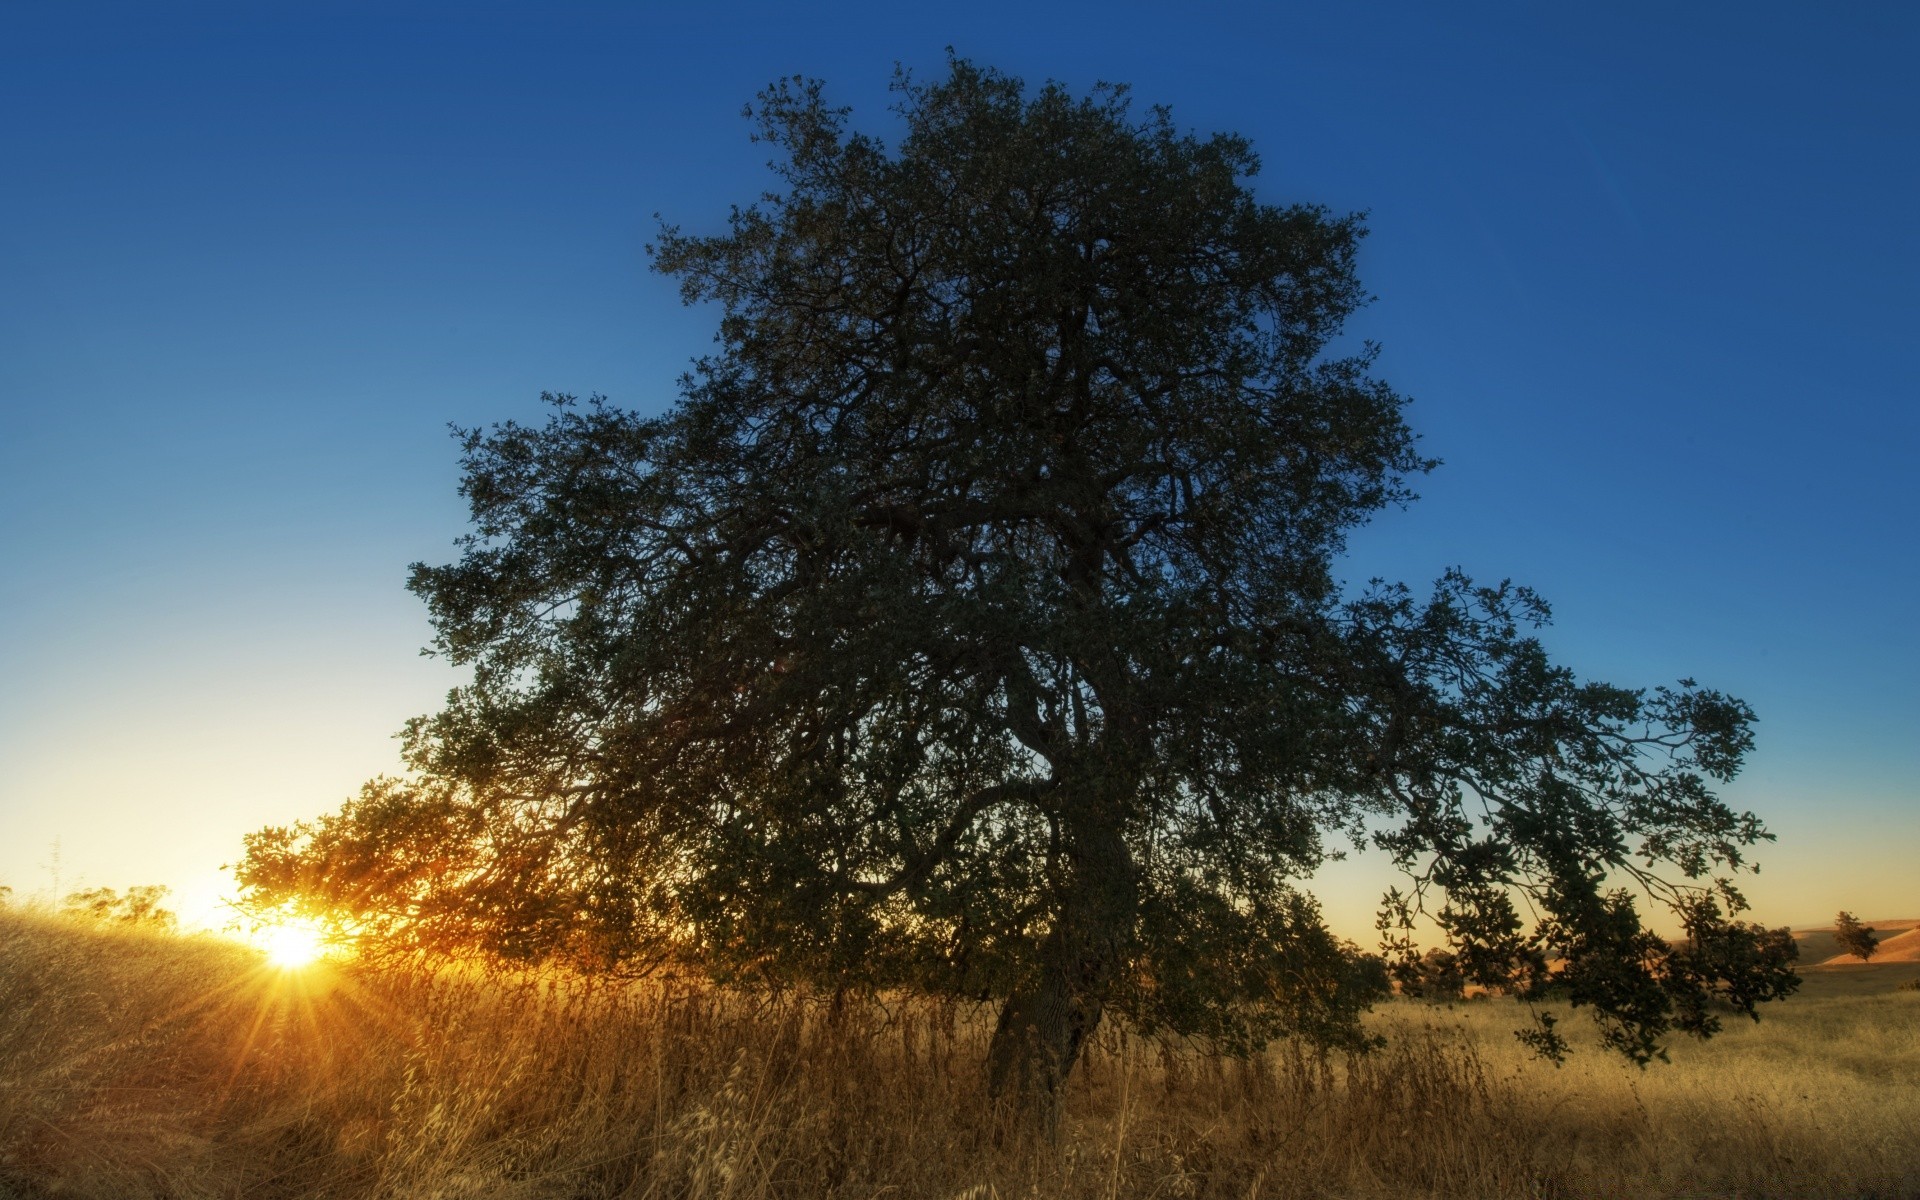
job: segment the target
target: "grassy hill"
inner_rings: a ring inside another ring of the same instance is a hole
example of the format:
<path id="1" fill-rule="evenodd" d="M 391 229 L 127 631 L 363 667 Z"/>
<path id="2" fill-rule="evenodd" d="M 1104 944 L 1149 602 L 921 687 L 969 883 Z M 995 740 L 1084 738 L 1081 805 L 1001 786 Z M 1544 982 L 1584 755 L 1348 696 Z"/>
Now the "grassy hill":
<path id="1" fill-rule="evenodd" d="M 1862 922 L 1876 930 L 1880 945 L 1871 961 L 1875 964 L 1898 962 L 1920 962 L 1920 919 L 1897 919 Z M 1801 967 L 1849 964 L 1859 964 L 1860 960 L 1842 948 L 1832 926 L 1797 928 L 1792 932 L 1801 950 L 1800 963 Z"/>
<path id="2" fill-rule="evenodd" d="M 1253 1061 L 1229 1060 L 1106 1027 L 1072 1084 L 1059 1140 L 1038 1144 L 1007 1135 L 983 1107 L 978 1066 L 991 1018 L 985 1009 L 893 999 L 830 1014 L 789 997 L 750 997 L 691 986 L 595 987 L 560 977 L 481 980 L 444 974 L 373 974 L 346 965 L 275 972 L 250 950 L 215 940 L 130 933 L 0 910 L 0 1197 L 495 1198 L 1136 1197 L 1910 1196 L 1920 1194 L 1920 993 L 1852 986 L 1905 968 L 1811 972 L 1805 993 L 1707 1043 L 1675 1044 L 1671 1064 L 1639 1070 L 1587 1047 L 1562 1069 L 1528 1058 L 1511 1034 L 1526 1012 L 1498 999 L 1443 1007 L 1395 1001 L 1373 1017 L 1387 1048 L 1355 1060 L 1284 1045 Z"/>

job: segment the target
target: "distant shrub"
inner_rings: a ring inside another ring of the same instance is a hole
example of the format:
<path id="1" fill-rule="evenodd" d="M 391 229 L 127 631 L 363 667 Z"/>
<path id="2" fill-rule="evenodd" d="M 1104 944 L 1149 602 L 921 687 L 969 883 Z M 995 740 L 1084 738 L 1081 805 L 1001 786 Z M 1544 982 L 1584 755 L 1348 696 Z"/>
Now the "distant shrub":
<path id="1" fill-rule="evenodd" d="M 1903 991 L 1911 991 L 1920 992 L 1920 978 L 1917 978 L 1905 981 L 1898 985 L 1896 990 Z"/>
<path id="2" fill-rule="evenodd" d="M 1410 997 L 1437 1000 L 1457 1000 L 1463 996 L 1466 980 L 1457 956 L 1449 950 L 1434 947 L 1419 958 L 1395 964 L 1392 973 L 1403 994 Z"/>
<path id="3" fill-rule="evenodd" d="M 160 904 L 170 891 L 167 887 L 158 885 L 132 886 L 122 894 L 111 888 L 96 888 L 73 892 L 66 896 L 61 911 L 67 915 L 97 921 L 171 929 L 177 925 L 177 916 Z"/>
<path id="4" fill-rule="evenodd" d="M 1877 949 L 1878 939 L 1874 928 L 1862 924 L 1849 912 L 1843 910 L 1837 914 L 1835 933 L 1836 939 L 1845 951 L 1865 961 L 1870 960 Z"/>

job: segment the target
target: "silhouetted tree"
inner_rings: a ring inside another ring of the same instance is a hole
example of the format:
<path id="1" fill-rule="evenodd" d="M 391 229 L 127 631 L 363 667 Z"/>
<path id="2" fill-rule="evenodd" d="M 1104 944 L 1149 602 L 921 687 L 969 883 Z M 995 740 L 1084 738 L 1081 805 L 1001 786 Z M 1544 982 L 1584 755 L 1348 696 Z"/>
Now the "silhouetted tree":
<path id="1" fill-rule="evenodd" d="M 177 915 L 161 905 L 170 889 L 159 884 L 129 887 L 124 893 L 105 887 L 71 892 L 62 901 L 62 913 L 87 919 L 133 925 L 170 929 L 177 925 Z"/>
<path id="2" fill-rule="evenodd" d="M 1401 994 L 1417 999 L 1453 1000 L 1463 997 L 1466 981 L 1456 953 L 1435 946 L 1419 957 L 1405 959 L 1394 964 L 1393 979 L 1400 984 Z"/>
<path id="3" fill-rule="evenodd" d="M 1836 939 L 1844 951 L 1865 961 L 1869 961 L 1877 950 L 1879 940 L 1873 927 L 1864 925 L 1849 912 L 1842 910 L 1837 915 L 1835 931 Z"/>
<path id="4" fill-rule="evenodd" d="M 1241 1049 L 1286 1032 L 1352 1044 L 1381 974 L 1327 930 L 1301 881 L 1326 857 L 1328 834 L 1376 838 L 1415 879 L 1386 914 L 1398 955 L 1422 910 L 1439 920 L 1467 979 L 1523 989 L 1547 979 L 1545 944 L 1565 955 L 1572 996 L 1616 1023 L 1620 1048 L 1643 1059 L 1700 994 L 1766 999 L 1739 980 L 1667 972 L 1618 877 L 1677 905 L 1766 834 L 1706 784 L 1733 776 L 1751 743 L 1746 705 L 1688 682 L 1648 693 L 1575 680 L 1530 634 L 1547 609 L 1529 590 L 1448 574 L 1424 601 L 1396 584 L 1345 594 L 1333 571 L 1348 531 L 1410 495 L 1408 478 L 1429 469 L 1368 349 L 1332 349 L 1364 293 L 1354 271 L 1360 218 L 1255 198 L 1256 158 L 1243 138 L 1183 134 L 1161 108 L 1139 117 L 1115 86 L 1079 98 L 955 61 L 939 83 L 898 80 L 898 146 L 855 132 L 810 81 L 774 86 L 752 111 L 783 185 L 711 237 L 662 230 L 655 265 L 720 313 L 720 339 L 660 417 L 554 396 L 548 421 L 461 434 L 474 529 L 455 564 L 415 567 L 410 587 L 430 605 L 438 652 L 474 671 L 441 712 L 407 727 L 408 778 L 376 781 L 335 817 L 253 836 L 240 874 L 256 904 L 299 903 L 397 943 L 616 967 L 672 959 L 732 980 L 919 988 L 1000 1003 L 989 1067 L 995 1090 L 1048 1104 L 1104 1014 Z M 1756 929 L 1697 910 L 1700 938 L 1752 947 Z M 1530 930 L 1514 901 L 1524 894 L 1546 924 Z"/>

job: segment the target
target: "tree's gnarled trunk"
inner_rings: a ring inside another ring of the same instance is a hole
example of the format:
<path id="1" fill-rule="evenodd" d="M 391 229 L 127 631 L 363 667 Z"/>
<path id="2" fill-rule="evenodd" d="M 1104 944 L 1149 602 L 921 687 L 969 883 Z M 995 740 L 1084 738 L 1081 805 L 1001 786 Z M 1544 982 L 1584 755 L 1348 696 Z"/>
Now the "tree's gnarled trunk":
<path id="1" fill-rule="evenodd" d="M 988 1053 L 988 1085 L 991 1096 L 1040 1115 L 1051 1125 L 1060 1090 L 1102 1017 L 1110 986 L 1126 959 L 1135 921 L 1138 888 L 1137 869 L 1117 823 L 1084 813 L 1067 828 L 1068 874 L 1053 921 L 1039 948 L 1031 974 L 1004 1002 Z"/>

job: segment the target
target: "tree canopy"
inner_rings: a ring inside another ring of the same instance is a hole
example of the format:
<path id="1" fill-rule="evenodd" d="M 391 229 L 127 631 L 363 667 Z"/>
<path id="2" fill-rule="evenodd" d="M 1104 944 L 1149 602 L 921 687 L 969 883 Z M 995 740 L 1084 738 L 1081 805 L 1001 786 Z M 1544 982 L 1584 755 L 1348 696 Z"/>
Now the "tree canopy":
<path id="1" fill-rule="evenodd" d="M 1879 939 L 1874 928 L 1861 922 L 1848 911 L 1842 910 L 1837 914 L 1835 932 L 1836 939 L 1843 951 L 1864 961 L 1869 961 L 1878 949 Z"/>
<path id="2" fill-rule="evenodd" d="M 407 776 L 375 781 L 334 816 L 253 835 L 239 875 L 257 904 L 300 903 L 383 943 L 622 969 L 669 961 L 731 979 L 826 987 L 910 987 L 1002 1005 L 990 1068 L 996 1087 L 1051 1094 L 1103 1013 L 1242 1050 L 1287 1032 L 1350 1044 L 1386 973 L 1328 930 L 1302 881 L 1348 840 L 1379 845 L 1412 877 L 1382 913 L 1389 950 L 1411 962 L 1420 913 L 1436 920 L 1466 981 L 1526 992 L 1555 985 L 1600 1016 L 1612 1044 L 1643 1061 L 1672 1028 L 1711 1033 L 1710 996 L 1747 1010 L 1793 985 L 1776 938 L 1733 919 L 1743 902 L 1728 880 L 1764 829 L 1714 795 L 1752 745 L 1748 706 L 1690 682 L 1646 691 L 1582 681 L 1549 660 L 1535 632 L 1548 610 L 1528 589 L 1449 573 L 1425 596 L 1395 583 L 1348 589 L 1335 573 L 1348 531 L 1411 497 L 1410 480 L 1430 469 L 1368 347 L 1339 340 L 1365 296 L 1355 271 L 1361 218 L 1256 196 L 1257 157 L 1242 137 L 1183 133 L 1164 108 L 1135 112 L 1124 87 L 1038 88 L 958 59 L 933 83 L 897 79 L 898 144 L 855 131 L 814 81 L 778 83 L 750 110 L 780 186 L 708 236 L 665 227 L 651 248 L 656 267 L 721 315 L 716 349 L 683 376 L 679 400 L 659 415 L 556 396 L 545 422 L 460 434 L 473 529 L 453 564 L 413 568 L 441 653 L 473 678 L 405 732 Z M 1677 911 L 1690 937 L 1672 946 L 1648 931 L 1638 905 L 1649 898 Z"/>
<path id="3" fill-rule="evenodd" d="M 69 893 L 62 899 L 61 912 L 67 915 L 105 922 L 112 922 L 170 930 L 177 926 L 177 915 L 162 905 L 171 889 L 160 885 L 131 886 L 123 893 L 104 887 L 85 889 Z M 0 902 L 5 899 L 10 889 L 0 888 Z"/>

